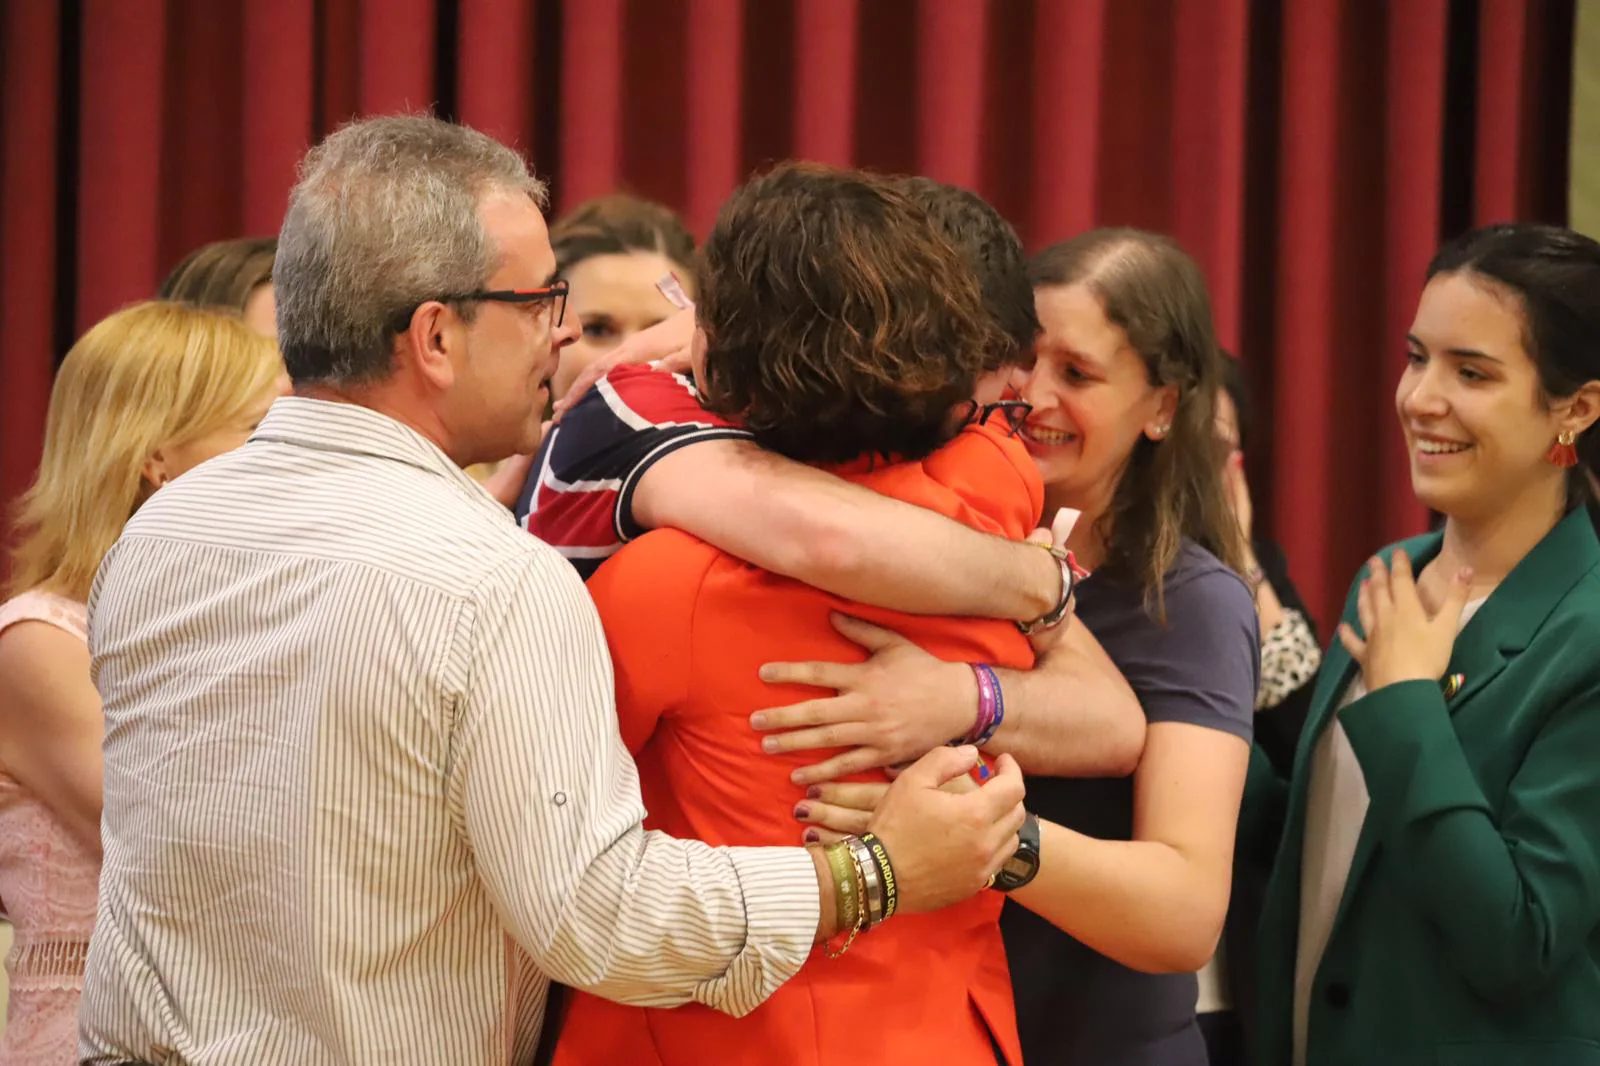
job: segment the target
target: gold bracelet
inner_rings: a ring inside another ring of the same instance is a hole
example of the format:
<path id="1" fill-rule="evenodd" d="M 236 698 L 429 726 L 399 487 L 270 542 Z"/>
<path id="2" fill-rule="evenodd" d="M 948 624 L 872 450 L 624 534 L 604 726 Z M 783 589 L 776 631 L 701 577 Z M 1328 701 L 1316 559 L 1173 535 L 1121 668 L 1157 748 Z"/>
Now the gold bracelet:
<path id="1" fill-rule="evenodd" d="M 830 947 L 825 947 L 828 959 L 837 959 L 847 952 L 862 929 L 867 909 L 862 893 L 863 873 L 852 849 L 845 843 L 828 846 L 825 850 L 829 860 L 830 870 L 837 870 L 834 855 L 839 856 L 846 871 L 844 880 L 853 886 L 854 891 L 849 898 L 849 910 L 853 912 L 850 931 L 843 945 L 836 952 Z M 836 890 L 840 883 L 837 871 L 835 877 Z"/>
<path id="2" fill-rule="evenodd" d="M 837 925 L 840 930 L 854 926 L 858 917 L 857 898 L 858 894 L 856 882 L 857 875 L 847 846 L 843 841 L 825 846 L 824 854 L 833 877 L 835 894 Z"/>

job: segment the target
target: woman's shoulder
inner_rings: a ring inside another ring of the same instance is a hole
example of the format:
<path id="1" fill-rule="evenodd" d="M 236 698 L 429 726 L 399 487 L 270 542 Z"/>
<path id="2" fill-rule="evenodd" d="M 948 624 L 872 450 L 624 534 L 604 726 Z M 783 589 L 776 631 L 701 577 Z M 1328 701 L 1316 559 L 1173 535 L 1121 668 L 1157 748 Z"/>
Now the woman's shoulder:
<path id="1" fill-rule="evenodd" d="M 30 621 L 45 623 L 83 640 L 87 641 L 87 605 L 79 601 L 40 589 L 30 589 L 0 604 L 0 633 L 18 623 Z"/>
<path id="2" fill-rule="evenodd" d="M 1169 569 L 1163 583 L 1163 590 L 1170 614 L 1175 607 L 1210 609 L 1255 617 L 1255 601 L 1247 581 L 1208 550 L 1192 540 L 1185 539 L 1173 564 Z"/>

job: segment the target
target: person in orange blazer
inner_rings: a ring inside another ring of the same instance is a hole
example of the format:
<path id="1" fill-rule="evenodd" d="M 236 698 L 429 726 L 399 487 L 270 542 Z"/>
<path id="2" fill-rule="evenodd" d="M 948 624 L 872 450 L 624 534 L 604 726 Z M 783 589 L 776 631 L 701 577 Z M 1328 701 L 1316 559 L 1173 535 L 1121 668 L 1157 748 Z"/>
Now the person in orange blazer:
<path id="1" fill-rule="evenodd" d="M 1035 466 L 1010 431 L 1024 404 L 971 401 L 996 395 L 1017 349 L 986 312 L 970 272 L 893 182 L 861 174 L 790 164 L 750 183 L 729 199 L 706 246 L 697 381 L 708 409 L 739 419 L 765 447 L 985 531 L 1019 540 L 1036 526 L 1044 494 Z M 605 626 L 615 667 L 621 732 L 638 764 L 650 827 L 717 845 L 788 845 L 801 830 L 794 811 L 807 797 L 788 775 L 817 754 L 768 755 L 748 720 L 754 711 L 816 695 L 811 689 L 765 686 L 758 673 L 764 662 L 862 658 L 862 650 L 832 628 L 830 612 L 846 612 L 895 629 L 942 659 L 1028 668 L 1031 646 L 1010 622 L 910 616 L 847 601 L 740 561 L 683 532 L 659 529 L 622 548 L 588 583 Z M 1021 1057 L 999 920 L 1003 896 L 986 892 L 936 914 L 896 918 L 847 944 L 839 937 L 753 1013 L 737 1020 L 696 1004 L 668 1010 L 624 1006 L 579 993 L 571 1000 L 554 1056 L 556 1066 L 731 1064 L 813 1066 L 843 1062 L 1019 1064 Z"/>

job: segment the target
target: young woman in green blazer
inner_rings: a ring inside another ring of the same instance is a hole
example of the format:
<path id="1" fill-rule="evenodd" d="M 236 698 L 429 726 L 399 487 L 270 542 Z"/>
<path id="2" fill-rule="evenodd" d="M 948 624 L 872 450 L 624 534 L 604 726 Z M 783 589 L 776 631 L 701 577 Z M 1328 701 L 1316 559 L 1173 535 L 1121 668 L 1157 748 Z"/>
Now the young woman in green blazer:
<path id="1" fill-rule="evenodd" d="M 1261 1062 L 1286 1066 L 1543 1066 L 1600 1064 L 1600 548 L 1591 517 L 1600 395 L 1600 244 L 1569 231 L 1535 224 L 1478 229 L 1445 246 L 1434 259 L 1410 335 L 1396 402 L 1417 497 L 1446 518 L 1442 531 L 1387 548 L 1369 563 L 1350 594 L 1339 636 L 1326 657 L 1289 783 L 1274 778 L 1264 759 L 1253 764 L 1244 832 L 1284 829 L 1261 920 Z"/>

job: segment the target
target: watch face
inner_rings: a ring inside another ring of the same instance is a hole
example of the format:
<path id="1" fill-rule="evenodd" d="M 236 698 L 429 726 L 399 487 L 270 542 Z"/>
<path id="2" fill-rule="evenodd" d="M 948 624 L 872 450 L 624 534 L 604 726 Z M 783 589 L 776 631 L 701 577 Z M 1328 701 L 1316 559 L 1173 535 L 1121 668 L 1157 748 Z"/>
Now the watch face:
<path id="1" fill-rule="evenodd" d="M 1034 863 L 1027 858 L 1024 852 L 1019 850 L 1002 866 L 1002 875 L 1016 879 L 1025 877 L 1034 869 Z"/>

